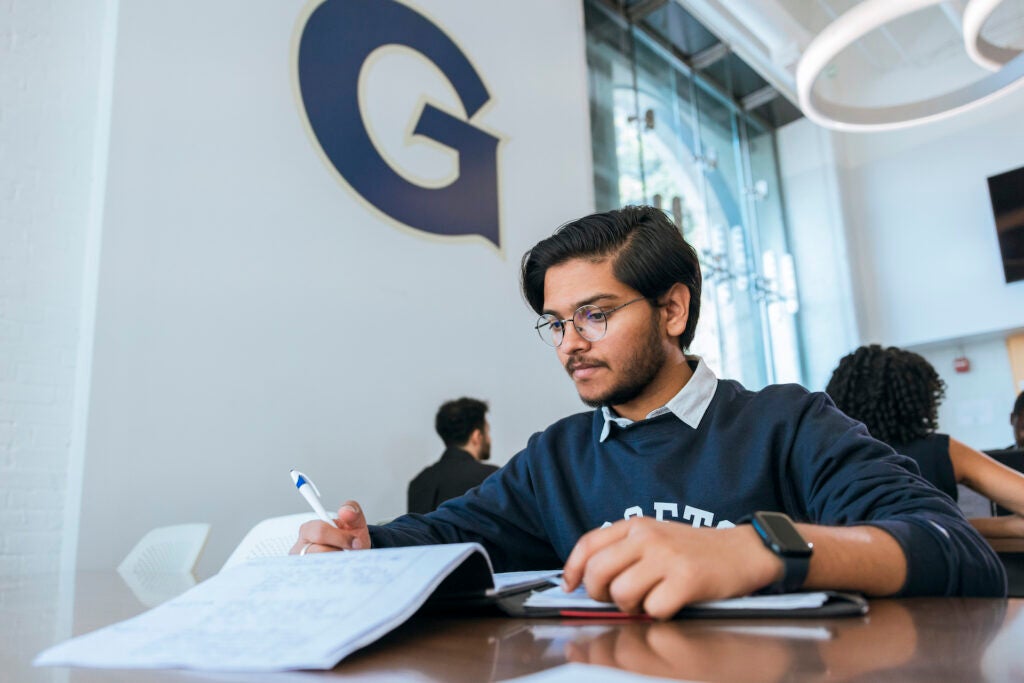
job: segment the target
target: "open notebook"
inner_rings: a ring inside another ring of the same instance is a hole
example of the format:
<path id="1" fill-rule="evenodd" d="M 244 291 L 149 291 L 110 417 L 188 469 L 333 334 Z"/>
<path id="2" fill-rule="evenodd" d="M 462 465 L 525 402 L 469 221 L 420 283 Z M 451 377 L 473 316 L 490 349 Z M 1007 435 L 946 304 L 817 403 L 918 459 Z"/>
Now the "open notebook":
<path id="1" fill-rule="evenodd" d="M 330 669 L 352 652 L 370 644 L 405 621 L 426 603 L 455 610 L 488 607 L 516 615 L 566 616 L 563 606 L 530 606 L 525 603 L 539 585 L 549 590 L 551 572 L 494 576 L 485 550 L 477 544 L 453 544 L 255 559 L 222 572 L 169 601 L 138 616 L 58 644 L 37 656 L 36 665 L 112 668 L 179 668 L 224 671 L 274 671 L 296 669 Z M 863 613 L 867 604 L 852 597 L 846 612 L 831 609 L 823 615 Z M 738 615 L 736 609 L 708 608 L 702 614 Z M 807 613 L 779 608 L 772 615 Z M 609 607 L 605 604 L 591 614 L 608 615 Z M 587 613 L 578 603 L 567 611 Z"/>

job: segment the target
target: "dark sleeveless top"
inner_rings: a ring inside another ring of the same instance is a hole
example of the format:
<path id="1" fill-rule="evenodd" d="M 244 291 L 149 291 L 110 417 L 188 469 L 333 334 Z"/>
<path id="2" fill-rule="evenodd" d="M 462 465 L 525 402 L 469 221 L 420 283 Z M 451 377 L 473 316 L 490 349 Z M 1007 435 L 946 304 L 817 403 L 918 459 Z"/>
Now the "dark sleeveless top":
<path id="1" fill-rule="evenodd" d="M 951 497 L 954 501 L 958 499 L 957 485 L 951 459 L 949 453 L 949 435 L 935 433 L 901 446 L 893 445 L 894 450 L 910 457 L 916 461 L 921 471 L 922 476 L 937 488 Z"/>

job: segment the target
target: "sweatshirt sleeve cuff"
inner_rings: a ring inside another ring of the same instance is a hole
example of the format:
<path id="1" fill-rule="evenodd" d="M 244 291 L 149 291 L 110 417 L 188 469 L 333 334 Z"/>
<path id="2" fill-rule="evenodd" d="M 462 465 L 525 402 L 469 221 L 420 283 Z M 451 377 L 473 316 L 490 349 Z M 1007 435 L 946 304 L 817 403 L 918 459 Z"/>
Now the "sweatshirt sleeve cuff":
<path id="1" fill-rule="evenodd" d="M 906 520 L 873 520 L 866 524 L 882 529 L 893 536 L 900 545 L 906 559 L 907 573 L 903 587 L 892 597 L 931 596 L 947 596 L 952 594 L 951 587 L 949 559 L 937 535 L 945 535 L 948 540 L 949 535 L 947 531 L 930 520 L 925 523 L 936 525 L 934 529 L 928 530 Z"/>

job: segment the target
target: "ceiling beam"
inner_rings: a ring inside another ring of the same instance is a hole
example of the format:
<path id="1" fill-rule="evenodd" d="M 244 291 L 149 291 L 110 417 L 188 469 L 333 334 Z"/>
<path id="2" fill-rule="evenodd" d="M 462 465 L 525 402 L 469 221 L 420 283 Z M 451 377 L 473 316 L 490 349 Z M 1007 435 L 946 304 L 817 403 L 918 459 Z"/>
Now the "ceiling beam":
<path id="1" fill-rule="evenodd" d="M 625 12 L 628 19 L 631 23 L 636 23 L 642 20 L 648 15 L 664 6 L 670 0 L 643 0 L 625 8 Z"/>
<path id="2" fill-rule="evenodd" d="M 771 85 L 767 85 L 747 95 L 739 101 L 744 110 L 748 112 L 761 106 L 779 97 L 779 92 Z"/>
<path id="3" fill-rule="evenodd" d="M 796 21 L 778 0 L 675 0 L 703 24 L 745 62 L 756 71 L 781 94 L 796 104 L 795 67 L 803 51 L 812 38 L 810 32 Z"/>
<path id="4" fill-rule="evenodd" d="M 693 54 L 690 60 L 692 66 L 696 69 L 701 70 L 705 69 L 727 57 L 730 53 L 729 46 L 722 42 L 719 42 L 697 53 Z"/>

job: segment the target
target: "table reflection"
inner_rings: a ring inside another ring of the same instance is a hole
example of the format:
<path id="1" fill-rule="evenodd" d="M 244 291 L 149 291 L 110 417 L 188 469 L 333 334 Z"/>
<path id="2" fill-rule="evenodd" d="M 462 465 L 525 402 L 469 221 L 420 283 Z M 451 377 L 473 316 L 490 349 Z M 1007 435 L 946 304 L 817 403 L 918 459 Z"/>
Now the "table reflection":
<path id="1" fill-rule="evenodd" d="M 837 681 L 1024 681 L 1024 600 L 959 599 L 873 600 L 867 616 L 824 619 L 711 619 L 664 622 L 532 619 L 514 619 L 500 616 L 419 614 L 382 639 L 345 659 L 331 672 L 231 676 L 206 672 L 63 669 L 35 669 L 29 664 L 37 652 L 57 641 L 134 616 L 145 609 L 115 573 L 82 573 L 69 583 L 51 575 L 0 579 L 0 680 L 83 683 L 118 681 L 284 681 L 331 677 L 353 680 L 423 683 L 459 681 L 503 681 L 559 666 L 568 661 L 603 665 L 662 678 L 728 682 Z"/>
<path id="2" fill-rule="evenodd" d="M 703 620 L 664 622 L 635 622 L 605 625 L 601 633 L 585 630 L 564 632 L 564 656 L 567 661 L 610 666 L 652 676 L 667 678 L 746 682 L 897 680 L 922 677 L 931 680 L 982 680 L 981 660 L 986 648 L 1004 624 L 1005 602 L 958 600 L 899 601 L 873 600 L 869 616 L 823 620 Z M 1000 673 L 998 680 L 1014 680 L 1001 675 L 1010 670 L 1004 658 L 989 668 Z M 542 641 L 550 627 L 533 627 Z M 1010 662 L 1021 662 L 1020 651 L 1009 656 Z"/>

